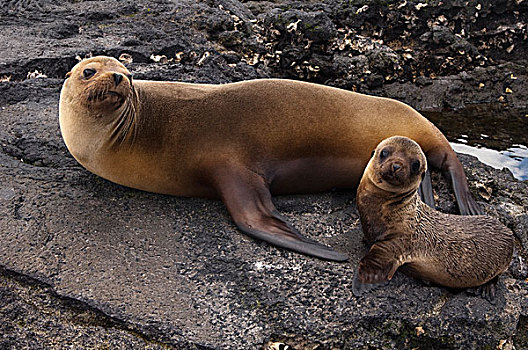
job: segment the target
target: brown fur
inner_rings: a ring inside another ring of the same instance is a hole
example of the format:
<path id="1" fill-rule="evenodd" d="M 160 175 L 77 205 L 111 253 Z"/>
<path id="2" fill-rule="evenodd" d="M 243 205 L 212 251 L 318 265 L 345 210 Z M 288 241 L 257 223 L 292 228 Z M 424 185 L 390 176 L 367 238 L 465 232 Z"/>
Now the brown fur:
<path id="1" fill-rule="evenodd" d="M 377 283 L 391 279 L 396 269 L 402 266 L 404 272 L 412 276 L 444 286 L 458 288 L 479 286 L 493 279 L 507 268 L 511 260 L 513 248 L 513 233 L 496 219 L 488 216 L 460 216 L 444 214 L 425 205 L 418 196 L 417 191 L 422 175 L 426 169 L 425 157 L 419 145 L 407 138 L 399 137 L 392 137 L 379 144 L 362 177 L 357 193 L 357 204 L 365 237 L 372 246 L 368 254 L 361 260 L 358 270 L 358 278 L 361 283 Z M 421 166 L 418 172 L 413 173 L 410 167 L 411 161 L 419 160 Z M 397 172 L 392 168 L 395 163 L 402 166 Z M 384 159 L 381 153 L 384 149 L 390 151 Z"/>
<path id="2" fill-rule="evenodd" d="M 172 82 L 130 81 L 128 70 L 114 58 L 96 57 L 81 62 L 73 68 L 62 89 L 59 116 L 62 134 L 69 151 L 88 170 L 114 182 L 143 190 L 181 196 L 221 197 L 238 226 L 255 237 L 259 234 L 282 236 L 288 241 L 303 238 L 279 216 L 271 201 L 270 192 L 277 194 L 324 191 L 333 188 L 356 188 L 371 152 L 379 141 L 394 134 L 408 135 L 420 143 L 434 166 L 450 174 L 459 184 L 460 203 L 469 203 L 468 209 L 476 206 L 470 195 L 462 168 L 446 139 L 436 127 L 407 105 L 393 100 L 363 95 L 325 86 L 288 80 L 265 79 L 221 85 L 209 85 Z M 126 76 L 118 86 L 112 86 L 112 76 L 115 72 Z M 92 79 L 85 79 L 82 71 L 88 67 L 98 72 Z"/>

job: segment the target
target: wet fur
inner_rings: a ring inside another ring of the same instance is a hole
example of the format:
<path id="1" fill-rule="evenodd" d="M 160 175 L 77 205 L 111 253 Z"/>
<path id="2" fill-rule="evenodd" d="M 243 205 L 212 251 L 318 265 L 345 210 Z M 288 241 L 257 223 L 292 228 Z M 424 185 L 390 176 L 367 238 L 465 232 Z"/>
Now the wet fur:
<path id="1" fill-rule="evenodd" d="M 357 276 L 360 283 L 379 283 L 391 279 L 394 272 L 399 267 L 408 275 L 440 285 L 455 288 L 463 288 L 479 286 L 492 280 L 507 268 L 511 260 L 513 249 L 513 233 L 495 218 L 487 216 L 463 216 L 444 214 L 429 207 L 420 200 L 417 191 L 422 175 L 427 170 L 424 165 L 417 174 L 411 174 L 408 168 L 412 159 L 418 159 L 425 164 L 425 157 L 419 145 L 407 138 L 399 137 L 392 137 L 379 144 L 362 177 L 357 194 L 357 202 L 364 234 L 367 241 L 372 245 L 368 254 L 360 261 Z M 387 171 L 396 160 L 405 162 L 403 172 L 397 176 L 385 176 Z M 380 151 L 387 147 L 393 147 L 394 153 L 383 161 L 380 157 Z M 388 184 L 383 178 L 397 179 Z"/>

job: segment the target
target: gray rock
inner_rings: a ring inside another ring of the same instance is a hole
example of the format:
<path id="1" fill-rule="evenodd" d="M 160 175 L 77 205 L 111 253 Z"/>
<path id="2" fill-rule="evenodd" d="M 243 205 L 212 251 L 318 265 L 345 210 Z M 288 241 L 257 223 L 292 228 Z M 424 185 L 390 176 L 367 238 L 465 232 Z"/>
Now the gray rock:
<path id="1" fill-rule="evenodd" d="M 474 347 L 478 344 L 496 345 L 502 340 L 512 340 L 527 314 L 527 283 L 521 278 L 527 255 L 519 245 L 521 266 L 501 277 L 497 301 L 494 305 L 477 296 L 426 285 L 400 274 L 387 286 L 359 299 L 353 296 L 351 286 L 354 268 L 366 250 L 358 220 L 353 193 L 341 192 L 275 198 L 277 206 L 307 236 L 348 253 L 351 261 L 341 264 L 317 260 L 251 240 L 237 231 L 221 202 L 201 199 L 187 199 L 146 193 L 115 185 L 85 171 L 68 154 L 60 137 L 57 122 L 57 92 L 35 102 L 27 101 L 1 107 L 0 117 L 8 127 L 0 132 L 3 148 L 1 154 L 0 195 L 0 262 L 5 269 L 41 282 L 60 297 L 78 301 L 87 310 L 92 310 L 152 340 L 176 346 L 188 344 L 215 348 L 258 347 L 269 341 L 284 341 L 294 347 L 309 343 L 340 347 L 393 347 L 427 344 Z M 488 203 L 483 203 L 485 210 L 509 222 L 520 240 L 525 241 L 528 184 L 515 181 L 510 175 L 484 166 L 471 157 L 463 156 L 471 185 L 493 179 L 497 187 Z"/>
<path id="2" fill-rule="evenodd" d="M 416 1 L 407 1 L 405 5 L 377 2 L 324 2 L 157 1 L 121 1 L 55 2 L 48 0 L 10 0 L 0 10 L 0 40 L 4 43 L 0 63 L 0 250 L 0 348 L 96 347 L 125 348 L 260 348 L 277 341 L 298 348 L 473 348 L 515 345 L 517 349 L 528 347 L 527 225 L 528 183 L 514 180 L 509 172 L 491 169 L 470 156 L 461 156 L 473 192 L 486 212 L 499 218 L 514 231 L 519 243 L 510 269 L 501 277 L 495 305 L 467 292 L 429 286 L 398 273 L 389 285 L 358 299 L 353 296 L 351 286 L 354 267 L 366 251 L 351 191 L 274 198 L 277 206 L 305 235 L 348 253 L 351 261 L 341 264 L 317 260 L 251 240 L 237 231 L 221 202 L 150 194 L 115 185 L 85 171 L 68 153 L 60 137 L 57 119 L 58 95 L 62 79 L 79 57 L 91 54 L 130 55 L 134 61 L 129 66 L 138 78 L 218 83 L 261 77 L 298 78 L 400 99 L 421 110 L 438 112 L 471 107 L 476 103 L 501 113 L 511 108 L 526 109 L 526 51 L 522 44 L 525 3 L 481 1 L 480 14 L 488 19 L 488 32 L 482 32 L 474 7 L 455 2 L 441 5 L 435 1 L 418 10 Z M 440 210 L 456 212 L 448 185 L 434 173 L 434 186 Z M 442 14 L 447 20 L 436 30 L 449 38 L 436 42 L 418 40 Z M 478 54 L 472 49 L 443 66 L 458 44 L 479 48 Z M 279 34 L 263 24 L 272 18 L 277 23 Z M 166 55 L 166 63 L 153 61 L 150 55 Z M 483 184 L 491 193 L 479 196 Z M 295 32 L 292 24 L 301 19 Z"/>

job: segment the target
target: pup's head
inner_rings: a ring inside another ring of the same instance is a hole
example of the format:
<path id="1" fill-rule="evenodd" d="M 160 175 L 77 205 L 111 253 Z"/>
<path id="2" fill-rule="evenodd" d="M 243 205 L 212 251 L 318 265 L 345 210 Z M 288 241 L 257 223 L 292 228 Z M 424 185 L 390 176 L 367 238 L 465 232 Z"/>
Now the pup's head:
<path id="1" fill-rule="evenodd" d="M 420 146 L 414 141 L 406 137 L 398 136 L 393 136 L 380 142 L 376 148 L 366 168 L 364 176 L 368 176 L 374 185 L 386 191 L 393 192 L 406 192 L 413 189 L 417 189 L 427 169 L 427 163 L 426 158 Z"/>

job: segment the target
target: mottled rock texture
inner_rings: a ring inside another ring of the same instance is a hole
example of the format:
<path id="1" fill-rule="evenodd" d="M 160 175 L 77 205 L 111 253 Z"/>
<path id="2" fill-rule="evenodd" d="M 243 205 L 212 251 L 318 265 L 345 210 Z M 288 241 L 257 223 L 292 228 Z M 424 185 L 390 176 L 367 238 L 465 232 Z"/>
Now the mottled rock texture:
<path id="1" fill-rule="evenodd" d="M 517 249 L 510 269 L 501 277 L 495 304 L 465 291 L 454 291 L 424 284 L 398 273 L 389 285 L 358 299 L 351 292 L 352 272 L 367 248 L 363 242 L 353 192 L 336 192 L 275 198 L 276 205 L 305 235 L 349 253 L 349 263 L 326 262 L 276 248 L 247 238 L 236 229 L 222 204 L 217 201 L 171 197 L 146 193 L 115 185 L 87 172 L 67 153 L 58 128 L 58 97 L 63 77 L 81 56 L 104 54 L 133 61 L 128 65 L 137 78 L 215 83 L 270 77 L 301 79 L 401 100 L 426 113 L 453 112 L 468 120 L 481 110 L 494 110 L 502 122 L 527 127 L 527 1 L 239 1 L 235 0 L 175 1 L 86 1 L 6 0 L 0 9 L 0 230 L 0 348 L 116 348 L 237 349 L 266 347 L 272 342 L 281 342 L 297 349 L 415 348 L 432 349 L 528 348 L 528 183 L 515 180 L 508 171 L 493 170 L 469 156 L 461 156 L 473 192 L 486 212 L 499 218 L 515 232 Z M 440 211 L 457 212 L 448 185 L 435 173 L 434 186 Z M 508 145 L 507 134 L 498 141 Z"/>

